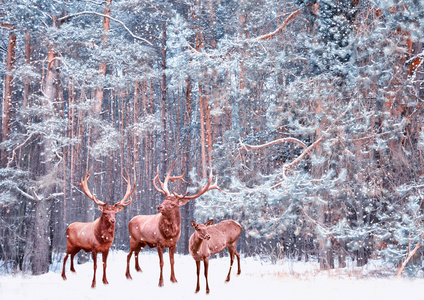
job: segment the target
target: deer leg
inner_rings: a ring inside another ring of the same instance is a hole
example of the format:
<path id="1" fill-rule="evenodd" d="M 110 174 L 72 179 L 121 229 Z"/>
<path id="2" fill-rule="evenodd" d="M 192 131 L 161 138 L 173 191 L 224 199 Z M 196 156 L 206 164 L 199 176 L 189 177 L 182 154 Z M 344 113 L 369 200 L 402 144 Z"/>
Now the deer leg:
<path id="1" fill-rule="evenodd" d="M 232 267 L 234 260 L 234 253 L 235 249 L 229 247 L 228 250 L 229 248 L 230 258 L 230 267 L 226 280 L 226 282 L 229 282 L 230 280 L 230 278 Z"/>
<path id="2" fill-rule="evenodd" d="M 130 261 L 133 251 L 134 250 L 130 250 L 130 252 L 127 256 L 127 261 L 126 276 L 127 279 L 132 279 L 131 275 L 130 274 Z"/>
<path id="3" fill-rule="evenodd" d="M 170 277 L 171 282 L 176 283 L 177 283 L 177 280 L 175 276 L 174 269 L 174 259 L 175 247 L 171 247 L 170 249 L 169 247 L 169 255 L 171 267 L 171 279 Z"/>
<path id="4" fill-rule="evenodd" d="M 137 272 L 142 272 L 142 271 L 139 265 L 139 259 L 138 254 L 139 256 L 140 249 L 137 249 L 134 251 L 135 255 L 135 268 Z"/>
<path id="5" fill-rule="evenodd" d="M 64 258 L 63 265 L 62 275 L 61 275 L 63 279 L 64 280 L 66 280 L 67 279 L 65 273 L 65 268 L 66 262 L 68 258 L 69 255 L 68 252 Z"/>
<path id="6" fill-rule="evenodd" d="M 159 257 L 160 265 L 160 272 L 159 285 L 160 287 L 164 286 L 163 277 L 163 264 L 164 266 L 163 257 L 163 248 L 158 245 L 157 248 Z"/>
<path id="7" fill-rule="evenodd" d="M 76 254 L 81 250 L 79 249 L 71 253 L 71 264 L 70 269 L 72 272 L 76 272 L 74 266 L 74 258 Z"/>
<path id="8" fill-rule="evenodd" d="M 97 254 L 94 250 L 92 253 L 92 256 L 94 264 L 94 273 L 93 277 L 92 286 L 90 287 L 94 288 L 96 285 L 96 278 L 97 262 Z"/>
<path id="9" fill-rule="evenodd" d="M 238 266 L 238 270 L 237 275 L 240 275 L 241 271 L 240 262 L 240 254 L 236 251 L 238 250 L 235 250 L 235 254 L 237 258 Z"/>
<path id="10" fill-rule="evenodd" d="M 109 284 L 106 277 L 106 273 L 107 261 L 108 253 L 109 251 L 108 250 L 102 253 L 103 265 L 103 278 L 102 280 L 104 284 Z"/>
<path id="11" fill-rule="evenodd" d="M 206 293 L 209 294 L 210 289 L 209 291 L 208 278 L 208 271 L 209 259 L 207 256 L 204 260 L 204 273 L 206 281 Z"/>
<path id="12" fill-rule="evenodd" d="M 200 288 L 199 277 L 200 273 L 200 269 L 201 261 L 196 261 L 197 275 L 197 283 L 195 293 L 199 292 Z"/>

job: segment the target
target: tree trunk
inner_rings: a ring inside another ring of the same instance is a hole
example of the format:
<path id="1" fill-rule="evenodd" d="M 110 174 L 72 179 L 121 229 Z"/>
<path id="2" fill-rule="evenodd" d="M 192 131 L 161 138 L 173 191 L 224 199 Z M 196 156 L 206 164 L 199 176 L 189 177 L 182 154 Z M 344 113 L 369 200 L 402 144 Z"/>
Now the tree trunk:
<path id="1" fill-rule="evenodd" d="M 162 34 L 162 50 L 161 67 L 162 71 L 161 92 L 161 123 L 162 137 L 161 156 L 160 160 L 161 162 L 162 174 L 166 174 L 167 170 L 167 166 L 166 162 L 168 161 L 168 140 L 167 119 L 167 107 L 166 103 L 167 99 L 167 80 L 165 72 L 167 67 L 166 60 L 166 52 L 167 54 L 166 45 L 167 36 L 166 27 L 166 23 L 163 23 Z"/>
<path id="2" fill-rule="evenodd" d="M 30 66 L 31 60 L 31 38 L 29 32 L 25 32 L 25 64 L 26 66 Z M 28 75 L 26 75 L 24 79 L 23 100 L 23 106 L 24 112 L 27 107 L 28 107 L 29 104 L 28 99 L 29 101 L 30 84 L 30 80 Z M 24 120 L 26 120 L 26 116 L 24 116 Z"/>
<path id="3" fill-rule="evenodd" d="M 100 114 L 103 102 L 103 87 L 98 87 L 96 91 L 96 95 L 95 97 L 96 101 L 94 110 L 98 114 Z M 103 24 L 102 45 L 103 47 L 107 44 L 108 36 L 107 34 L 110 28 L 110 18 L 104 17 L 103 20 Z M 111 6 L 112 0 L 106 0 L 105 3 L 104 15 L 111 16 Z M 103 77 L 104 77 L 106 73 L 106 69 L 107 65 L 105 61 L 100 65 L 99 70 L 99 75 Z"/>
<path id="4" fill-rule="evenodd" d="M 32 273 L 35 275 L 39 275 L 47 273 L 49 271 L 50 259 L 50 215 L 51 201 L 43 199 L 37 201 L 35 209 L 34 239 L 34 243 L 32 261 Z"/>
<path id="5" fill-rule="evenodd" d="M 46 273 L 49 269 L 51 248 L 50 247 L 50 216 L 51 201 L 40 199 L 36 203 L 35 213 L 34 240 L 33 249 L 32 272 L 36 275 Z M 50 43 L 48 47 L 48 68 L 44 88 L 43 108 L 44 112 L 43 121 L 47 122 L 54 117 L 55 105 L 57 91 L 59 60 L 55 59 L 55 51 L 53 43 Z M 54 141 L 50 138 L 53 134 L 47 133 L 43 140 L 42 146 L 44 155 L 44 176 L 56 177 L 52 174 L 55 173 L 54 161 L 56 155 L 53 151 L 54 147 Z M 44 195 L 51 195 L 54 191 L 54 185 L 47 185 L 43 190 Z M 56 27 L 56 17 L 53 17 L 53 26 Z M 54 130 L 52 127 L 48 130 Z"/>
<path id="6" fill-rule="evenodd" d="M 9 137 L 11 130 L 12 109 L 12 105 L 13 79 L 13 74 L 15 59 L 16 34 L 12 33 L 9 38 L 8 45 L 6 72 L 5 80 L 4 93 L 3 103 L 2 122 L 2 142 L 6 141 Z M 4 167 L 7 163 L 7 153 L 2 153 L 2 164 Z"/>
<path id="7" fill-rule="evenodd" d="M 194 205 L 192 201 L 191 201 L 181 208 L 182 228 L 182 234 L 181 241 L 182 249 L 184 254 L 188 254 L 188 248 L 189 238 L 191 234 L 191 228 L 190 223 L 193 219 Z M 186 81 L 185 104 L 184 111 L 183 128 L 189 128 L 192 118 L 192 84 L 190 76 Z M 183 147 L 182 166 L 185 170 L 189 171 L 193 165 L 190 164 L 192 152 L 191 134 L 188 133 L 187 135 L 183 137 Z"/>

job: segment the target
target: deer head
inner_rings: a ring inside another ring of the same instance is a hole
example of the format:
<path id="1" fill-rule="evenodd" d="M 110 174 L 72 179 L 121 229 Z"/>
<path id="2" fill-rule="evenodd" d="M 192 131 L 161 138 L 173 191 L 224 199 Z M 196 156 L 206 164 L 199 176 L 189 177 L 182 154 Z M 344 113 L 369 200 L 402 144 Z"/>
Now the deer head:
<path id="1" fill-rule="evenodd" d="M 213 219 L 210 220 L 203 224 L 200 223 L 198 224 L 197 225 L 195 221 L 191 221 L 191 225 L 195 230 L 201 240 L 210 240 L 211 237 L 209 233 L 208 232 L 208 227 L 212 225 L 214 221 Z"/>
<path id="2" fill-rule="evenodd" d="M 158 170 L 156 171 L 156 175 L 153 180 L 154 188 L 159 192 L 165 195 L 165 198 L 161 204 L 157 207 L 158 211 L 164 215 L 168 215 L 174 210 L 188 203 L 189 200 L 195 199 L 199 197 L 209 190 L 216 189 L 220 190 L 217 184 L 217 178 L 214 184 L 212 184 L 213 174 L 211 169 L 207 184 L 199 190 L 196 194 L 192 195 L 188 195 L 188 191 L 185 192 L 185 194 L 179 194 L 172 190 L 172 194 L 169 190 L 168 185 L 169 181 L 174 182 L 177 180 L 183 180 L 181 181 L 186 182 L 183 178 L 185 171 L 182 175 L 178 176 L 171 177 L 171 172 L 176 163 L 176 160 L 172 165 L 165 178 L 163 183 L 159 178 Z M 158 182 L 160 187 L 156 184 L 156 180 Z"/>
<path id="3" fill-rule="evenodd" d="M 127 189 L 123 199 L 113 205 L 107 205 L 107 201 L 106 203 L 96 198 L 94 194 L 91 193 L 88 187 L 88 180 L 91 174 L 92 168 L 86 174 L 84 179 L 81 179 L 81 183 L 77 183 L 81 186 L 83 192 L 92 200 L 98 205 L 98 209 L 102 212 L 102 217 L 107 221 L 112 224 L 114 224 L 116 220 L 115 217 L 117 212 L 120 212 L 123 208 L 131 203 L 135 196 L 135 192 L 130 199 L 128 199 L 135 189 L 136 181 L 131 189 L 131 184 L 129 178 L 128 172 L 125 170 L 127 177 L 126 179 L 121 173 L 122 178 L 123 178 L 127 185 Z"/>

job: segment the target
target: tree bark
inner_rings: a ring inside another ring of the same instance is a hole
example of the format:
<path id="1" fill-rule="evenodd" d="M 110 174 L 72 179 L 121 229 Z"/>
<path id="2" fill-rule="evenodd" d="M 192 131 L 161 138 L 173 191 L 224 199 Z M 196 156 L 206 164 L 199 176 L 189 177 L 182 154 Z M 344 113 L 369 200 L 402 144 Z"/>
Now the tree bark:
<path id="1" fill-rule="evenodd" d="M 103 87 L 98 87 L 96 91 L 96 95 L 95 98 L 96 100 L 94 109 L 97 114 L 100 114 L 103 102 Z M 104 16 L 103 20 L 103 24 L 102 45 L 103 47 L 107 44 L 108 36 L 107 34 L 110 28 L 110 18 Z M 111 16 L 111 6 L 112 0 L 106 0 L 105 2 L 105 6 L 104 13 L 106 16 Z M 99 70 L 99 74 L 101 77 L 105 77 L 107 64 L 105 61 L 100 65 Z"/>
<path id="2" fill-rule="evenodd" d="M 24 79 L 23 100 L 22 107 L 24 111 L 24 114 L 23 119 L 26 124 L 26 120 L 27 122 L 26 109 L 27 109 L 29 104 L 30 84 L 30 80 L 28 75 L 26 75 Z M 30 66 L 31 60 L 31 37 L 28 31 L 25 34 L 25 64 L 27 67 Z"/>
<path id="3" fill-rule="evenodd" d="M 34 275 L 43 274 L 49 272 L 49 267 L 51 254 L 50 223 L 50 216 L 51 201 L 46 199 L 39 198 L 36 203 L 35 214 L 34 238 L 33 250 L 32 271 Z M 57 94 L 58 73 L 59 65 L 59 61 L 55 56 L 55 47 L 53 43 L 48 44 L 48 68 L 44 86 L 43 109 L 44 113 L 42 121 L 47 122 L 54 117 L 55 105 Z M 42 146 L 44 155 L 44 176 L 54 176 L 55 171 L 54 162 L 56 154 L 54 152 L 54 142 L 50 136 L 55 136 L 47 133 L 43 140 Z M 55 187 L 50 184 L 44 188 L 43 195 L 52 195 Z M 57 26 L 55 15 L 53 18 L 53 27 Z M 48 130 L 54 130 L 52 127 Z"/>
<path id="4" fill-rule="evenodd" d="M 161 91 L 161 123 L 162 137 L 161 156 L 160 160 L 161 162 L 162 174 L 166 174 L 167 170 L 167 166 L 166 162 L 168 161 L 168 140 L 167 117 L 167 80 L 165 71 L 167 67 L 166 60 L 167 49 L 166 51 L 167 32 L 166 23 L 164 22 L 162 26 L 162 47 L 161 68 L 162 72 Z"/>
<path id="5" fill-rule="evenodd" d="M 34 240 L 33 254 L 32 259 L 32 273 L 35 275 L 39 275 L 47 273 L 49 271 L 50 259 L 50 227 L 49 229 L 51 212 L 50 213 L 51 205 L 51 201 L 43 199 L 37 201 L 35 209 Z"/>
<path id="6" fill-rule="evenodd" d="M 3 142 L 9 139 L 9 136 L 11 132 L 12 107 L 12 103 L 13 81 L 13 73 L 15 61 L 16 33 L 11 33 L 9 37 L 6 67 L 6 71 L 5 82 L 3 103 L 2 122 L 2 140 Z M 2 164 L 3 166 L 7 165 L 7 153 L 3 153 L 2 158 Z"/>

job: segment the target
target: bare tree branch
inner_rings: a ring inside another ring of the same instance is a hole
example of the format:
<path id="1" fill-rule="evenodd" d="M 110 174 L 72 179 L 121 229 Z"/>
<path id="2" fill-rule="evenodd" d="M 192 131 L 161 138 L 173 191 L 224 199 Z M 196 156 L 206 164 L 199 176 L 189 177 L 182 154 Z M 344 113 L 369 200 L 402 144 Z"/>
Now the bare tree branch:
<path id="1" fill-rule="evenodd" d="M 420 246 L 420 242 L 418 242 L 415 247 L 412 251 L 410 251 L 408 256 L 402 264 L 397 273 L 397 278 L 400 277 L 401 274 L 409 261 L 419 248 Z"/>
<path id="2" fill-rule="evenodd" d="M 300 146 L 304 148 L 308 148 L 306 147 L 308 146 L 301 141 L 295 138 L 289 137 L 287 138 L 283 138 L 279 139 L 260 145 L 253 145 L 245 144 L 241 142 L 240 143 L 242 147 L 243 148 L 251 150 L 256 150 L 268 147 L 272 145 L 278 144 L 280 143 L 293 142 Z"/>
<path id="3" fill-rule="evenodd" d="M 120 20 L 104 14 L 90 11 L 84 11 L 82 12 L 81 12 L 65 16 L 58 19 L 59 22 L 63 22 L 71 18 L 76 17 L 83 15 L 96 15 L 102 17 L 109 18 L 109 19 L 118 23 L 122 25 L 126 31 L 128 31 L 132 37 L 138 40 L 144 41 L 145 42 L 151 46 L 153 46 L 153 44 L 147 40 L 134 34 L 125 24 L 125 23 Z"/>
<path id="4" fill-rule="evenodd" d="M 280 27 L 279 27 L 273 32 L 260 36 L 255 39 L 260 40 L 261 40 L 273 37 L 275 35 L 279 32 L 283 30 L 285 28 L 289 21 L 291 21 L 296 15 L 300 14 L 300 10 L 299 10 L 292 12 L 285 20 Z"/>
<path id="5" fill-rule="evenodd" d="M 18 191 L 25 197 L 31 200 L 35 201 L 36 199 L 34 197 L 20 189 L 21 188 L 17 188 Z"/>
<path id="6" fill-rule="evenodd" d="M 7 168 L 9 168 L 10 167 L 12 162 L 17 158 L 16 152 L 21 148 L 32 138 L 34 134 L 30 134 L 26 140 L 21 144 L 14 148 L 12 152 L 12 156 L 8 158 Z"/>
<path id="7" fill-rule="evenodd" d="M 50 195 L 50 196 L 45 199 L 47 201 L 49 201 L 57 197 L 62 196 L 65 194 L 62 192 L 58 192 L 60 193 L 54 193 Z"/>
<path id="8" fill-rule="evenodd" d="M 52 194 L 48 197 L 47 198 L 41 197 L 40 196 L 36 194 L 35 190 L 32 186 L 29 190 L 30 195 L 19 188 L 16 189 L 22 194 L 22 195 L 30 200 L 39 202 L 43 200 L 48 201 L 49 201 L 57 197 L 64 195 L 64 193 L 63 192 L 55 193 Z"/>
<path id="9" fill-rule="evenodd" d="M 314 148 L 323 140 L 323 137 L 321 137 L 317 140 L 303 151 L 301 155 L 300 155 L 293 161 L 288 165 L 287 164 L 286 170 L 287 170 L 294 166 L 302 160 L 304 156 L 305 156 Z"/>
<path id="10" fill-rule="evenodd" d="M 321 137 L 312 144 L 308 146 L 301 141 L 295 138 L 290 137 L 288 138 L 284 138 L 275 140 L 264 144 L 258 145 L 252 145 L 244 144 L 240 139 L 240 143 L 241 149 L 240 147 L 239 153 L 236 158 L 236 161 L 240 155 L 243 149 L 247 151 L 250 150 L 256 150 L 268 147 L 276 144 L 289 142 L 293 142 L 300 146 L 304 148 L 304 150 L 298 157 L 288 164 L 284 164 L 283 169 L 283 178 L 286 178 L 286 172 L 299 163 L 306 155 L 310 154 L 311 150 L 321 143 L 324 138 L 325 137 Z M 282 181 L 275 184 L 272 188 L 279 186 L 282 182 Z"/>

